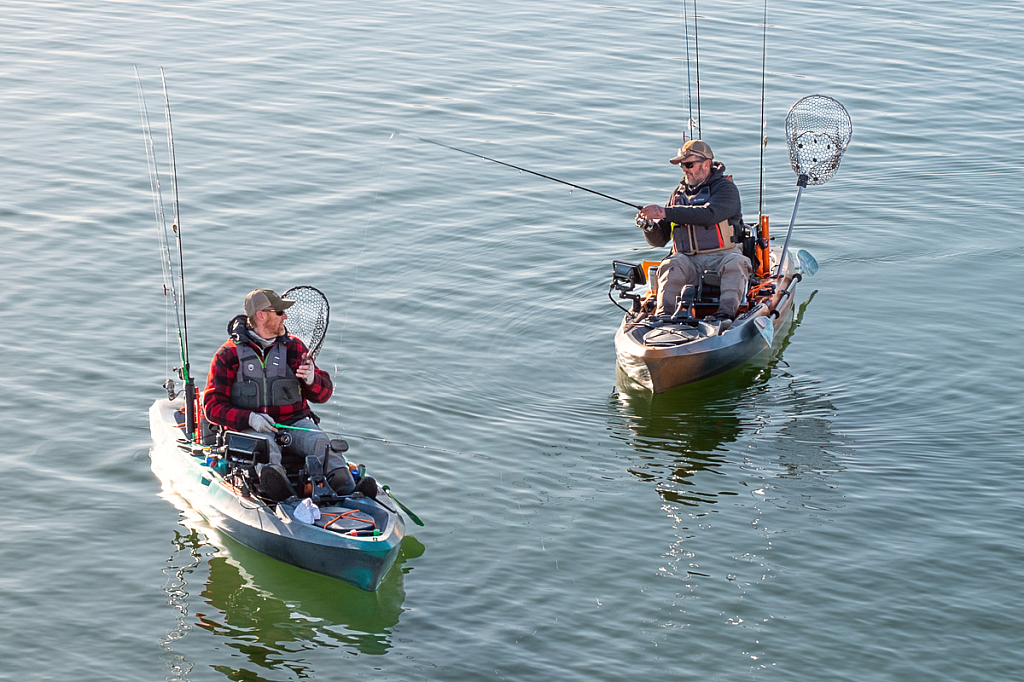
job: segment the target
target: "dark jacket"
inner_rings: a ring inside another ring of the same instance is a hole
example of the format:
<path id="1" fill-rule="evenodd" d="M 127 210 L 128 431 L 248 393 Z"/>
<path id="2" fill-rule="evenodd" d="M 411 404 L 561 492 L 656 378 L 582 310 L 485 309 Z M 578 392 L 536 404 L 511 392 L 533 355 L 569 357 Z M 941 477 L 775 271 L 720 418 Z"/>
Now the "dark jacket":
<path id="1" fill-rule="evenodd" d="M 674 241 L 674 251 L 688 253 L 736 247 L 740 245 L 743 233 L 743 225 L 739 192 L 731 178 L 725 176 L 725 165 L 715 160 L 709 177 L 702 183 L 694 187 L 687 186 L 684 178 L 673 192 L 665 209 L 666 218 L 656 222 L 652 228 L 644 231 L 646 241 L 654 247 L 664 246 L 670 239 Z M 732 228 L 731 233 L 727 230 L 722 231 L 720 241 L 715 226 L 724 223 Z M 709 244 L 700 233 L 713 234 L 718 244 Z M 693 230 L 679 229 L 685 226 L 693 226 L 704 229 Z"/>
<path id="2" fill-rule="evenodd" d="M 235 430 L 249 429 L 248 418 L 253 410 L 240 408 L 233 404 L 231 393 L 239 372 L 239 357 L 236 344 L 248 344 L 260 358 L 266 359 L 267 352 L 250 339 L 248 327 L 243 314 L 231 319 L 228 328 L 230 339 L 221 346 L 213 357 L 203 397 L 204 416 L 211 422 Z M 333 384 L 327 372 L 316 367 L 313 384 L 308 385 L 299 380 L 301 396 L 294 404 L 277 406 L 273 405 L 255 410 L 267 413 L 278 423 L 290 423 L 311 415 L 307 402 L 323 403 L 330 399 L 333 392 Z M 286 334 L 279 337 L 276 342 L 285 344 L 287 354 L 287 364 L 294 373 L 301 365 L 301 360 L 307 350 L 301 339 Z"/>

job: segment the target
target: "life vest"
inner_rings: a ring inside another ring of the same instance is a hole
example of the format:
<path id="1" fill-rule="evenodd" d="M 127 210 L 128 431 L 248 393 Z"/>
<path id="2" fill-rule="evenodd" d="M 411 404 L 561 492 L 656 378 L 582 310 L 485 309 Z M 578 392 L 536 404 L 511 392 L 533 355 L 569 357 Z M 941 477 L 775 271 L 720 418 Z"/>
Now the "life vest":
<path id="1" fill-rule="evenodd" d="M 287 363 L 287 350 L 285 345 L 278 340 L 270 347 L 265 360 L 261 359 L 248 342 L 234 343 L 239 360 L 239 370 L 231 391 L 231 402 L 235 407 L 252 410 L 272 406 L 298 405 L 302 400 L 299 381 Z"/>
<path id="2" fill-rule="evenodd" d="M 712 225 L 694 225 L 670 223 L 674 252 L 692 255 L 735 249 L 742 244 L 742 234 L 727 219 Z M 704 185 L 694 194 L 689 196 L 682 191 L 673 192 L 668 206 L 686 206 L 706 204 L 709 200 L 711 192 L 708 185 Z"/>

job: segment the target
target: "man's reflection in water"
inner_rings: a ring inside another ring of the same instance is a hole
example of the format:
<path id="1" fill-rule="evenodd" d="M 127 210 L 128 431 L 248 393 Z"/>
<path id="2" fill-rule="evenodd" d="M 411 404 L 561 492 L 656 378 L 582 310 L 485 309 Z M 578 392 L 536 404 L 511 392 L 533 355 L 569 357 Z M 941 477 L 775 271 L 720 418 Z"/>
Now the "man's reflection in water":
<path id="1" fill-rule="evenodd" d="M 701 605 L 698 596 L 715 594 L 729 602 L 770 578 L 776 570 L 770 558 L 782 536 L 820 523 L 813 516 L 830 516 L 841 506 L 842 495 L 830 480 L 852 449 L 844 437 L 833 432 L 832 420 L 835 410 L 826 392 L 812 380 L 793 376 L 781 358 L 807 306 L 805 301 L 774 351 L 723 375 L 660 395 L 634 390 L 623 376 L 613 397 L 611 432 L 627 443 L 636 455 L 628 470 L 637 477 L 654 484 L 678 537 L 665 551 L 664 576 L 682 578 L 686 588 L 676 596 L 688 603 L 666 605 L 666 621 L 678 621 L 681 611 L 689 615 L 678 622 L 697 622 L 716 599 Z M 725 584 L 740 593 L 721 591 Z"/>
<path id="2" fill-rule="evenodd" d="M 658 395 L 636 388 L 620 371 L 617 389 L 611 399 L 620 420 L 612 424 L 612 431 L 629 444 L 638 455 L 629 471 L 641 479 L 653 482 L 664 501 L 691 507 L 717 503 L 719 497 L 739 494 L 732 481 L 699 474 L 715 474 L 724 463 L 741 464 L 751 452 L 770 447 L 785 473 L 835 469 L 828 461 L 822 461 L 822 450 L 836 443 L 826 416 L 835 411 L 832 405 L 811 382 L 792 377 L 781 359 L 813 295 L 799 307 L 794 319 L 781 330 L 781 340 L 773 350 L 740 367 L 716 377 Z"/>

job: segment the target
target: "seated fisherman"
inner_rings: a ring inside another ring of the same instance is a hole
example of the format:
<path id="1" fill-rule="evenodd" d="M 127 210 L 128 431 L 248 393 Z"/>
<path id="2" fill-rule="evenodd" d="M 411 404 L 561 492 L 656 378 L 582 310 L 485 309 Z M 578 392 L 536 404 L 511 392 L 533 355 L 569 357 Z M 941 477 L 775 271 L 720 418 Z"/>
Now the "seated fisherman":
<path id="1" fill-rule="evenodd" d="M 745 297 L 752 270 L 751 261 L 742 254 L 743 227 L 739 192 L 732 180 L 724 174 L 725 165 L 715 160 L 710 146 L 702 140 L 689 140 L 669 162 L 683 168 L 684 178 L 672 193 L 666 206 L 648 205 L 639 212 L 642 217 L 655 223 L 644 231 L 645 239 L 653 246 L 662 246 L 672 240 L 672 253 L 659 266 L 657 272 L 657 302 L 656 315 L 672 315 L 675 311 L 677 299 L 686 285 L 697 285 L 704 270 L 716 271 L 720 277 L 720 292 L 719 307 L 715 316 L 725 328 L 735 317 L 739 306 Z"/>
<path id="2" fill-rule="evenodd" d="M 342 454 L 330 449 L 330 439 L 313 420 L 307 402 L 325 403 L 333 394 L 333 384 L 327 372 L 315 367 L 302 340 L 288 334 L 285 327 L 286 311 L 295 301 L 281 298 L 271 289 L 257 289 L 248 294 L 244 302 L 244 314 L 233 317 L 228 326 L 230 338 L 216 352 L 212 361 L 203 398 L 204 415 L 211 422 L 231 430 L 266 438 L 269 450 L 269 463 L 257 465 L 262 493 L 275 500 L 283 500 L 295 494 L 282 463 L 282 450 L 275 438 L 278 423 L 309 430 L 288 430 L 293 442 L 286 448 L 304 457 L 314 454 L 320 459 L 329 485 L 339 494 L 349 494 L 356 488 L 353 477 Z"/>

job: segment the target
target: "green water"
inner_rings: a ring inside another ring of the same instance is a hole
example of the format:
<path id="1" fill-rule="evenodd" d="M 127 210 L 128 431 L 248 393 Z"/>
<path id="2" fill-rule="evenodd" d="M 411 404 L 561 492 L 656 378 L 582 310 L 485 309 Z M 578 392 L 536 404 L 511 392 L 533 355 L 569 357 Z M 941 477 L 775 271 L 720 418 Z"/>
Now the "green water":
<path id="1" fill-rule="evenodd" d="M 1021 256 L 1016 219 L 1021 213 L 1022 17 L 1018 3 L 792 3 L 768 7 L 764 205 L 777 235 L 787 226 L 796 191 L 781 128 L 789 105 L 809 93 L 836 96 L 853 116 L 853 141 L 834 180 L 803 192 L 793 246 L 813 253 L 821 270 L 801 285 L 798 318 L 775 355 L 713 380 L 656 398 L 617 387 L 612 339 L 620 315 L 606 297 L 612 259 L 651 259 L 627 206 L 415 140 L 418 134 L 639 203 L 663 201 L 679 178 L 669 164 L 687 120 L 686 50 L 679 4 L 504 3 L 297 3 L 224 1 L 209 4 L 3 2 L 0 71 L 0 308 L 8 335 L 0 366 L 3 619 L 0 650 L 11 680 L 282 680 L 356 678 L 383 680 L 1016 680 L 1022 635 L 1021 366 L 1014 353 Z M 375 595 L 274 562 L 210 532 L 149 470 L 147 412 L 173 362 L 132 66 L 138 64 L 159 121 L 159 66 L 166 70 L 174 116 L 193 371 L 201 378 L 249 289 L 312 284 L 332 301 L 331 329 L 318 363 L 335 378 L 336 393 L 321 415 L 338 430 L 445 448 L 459 455 L 353 441 L 352 453 L 422 518 L 394 571 Z M 763 4 L 733 1 L 699 6 L 701 132 L 737 180 L 748 221 L 757 215 Z"/>

